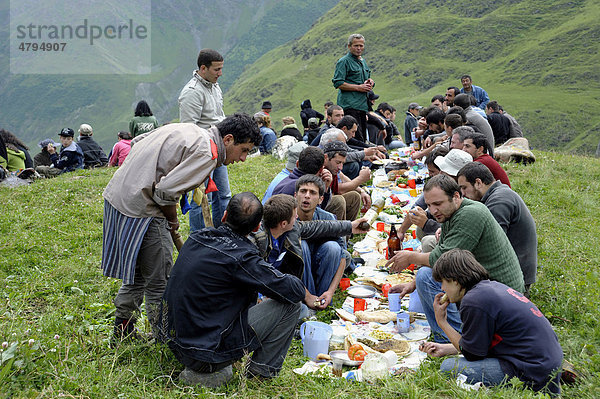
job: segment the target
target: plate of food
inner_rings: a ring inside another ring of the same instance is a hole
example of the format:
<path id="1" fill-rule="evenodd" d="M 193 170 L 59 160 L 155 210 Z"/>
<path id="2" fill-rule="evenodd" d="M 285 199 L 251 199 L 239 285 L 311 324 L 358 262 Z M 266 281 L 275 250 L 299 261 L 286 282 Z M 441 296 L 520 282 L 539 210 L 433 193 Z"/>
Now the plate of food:
<path id="1" fill-rule="evenodd" d="M 358 298 L 369 298 L 374 297 L 377 291 L 374 287 L 367 285 L 356 285 L 348 288 L 346 291 L 351 297 Z"/>

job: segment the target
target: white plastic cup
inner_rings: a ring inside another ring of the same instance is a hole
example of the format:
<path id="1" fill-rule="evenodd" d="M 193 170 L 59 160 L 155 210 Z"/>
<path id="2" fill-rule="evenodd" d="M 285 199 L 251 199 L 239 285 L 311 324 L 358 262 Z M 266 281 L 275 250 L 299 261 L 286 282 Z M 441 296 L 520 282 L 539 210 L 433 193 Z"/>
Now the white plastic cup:
<path id="1" fill-rule="evenodd" d="M 405 333 L 409 331 L 410 327 L 410 316 L 408 313 L 404 312 L 400 312 L 397 316 L 397 329 L 399 333 Z"/>
<path id="2" fill-rule="evenodd" d="M 395 312 L 399 312 L 402 310 L 401 307 L 401 297 L 399 293 L 389 293 L 388 295 L 389 309 L 390 311 Z"/>

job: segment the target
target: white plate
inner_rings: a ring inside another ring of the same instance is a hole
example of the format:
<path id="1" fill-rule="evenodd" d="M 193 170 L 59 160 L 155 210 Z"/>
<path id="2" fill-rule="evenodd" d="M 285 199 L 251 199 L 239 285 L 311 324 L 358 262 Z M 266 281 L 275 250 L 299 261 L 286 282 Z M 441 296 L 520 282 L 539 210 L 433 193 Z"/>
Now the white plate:
<path id="1" fill-rule="evenodd" d="M 348 294 L 349 295 L 355 298 L 367 298 L 374 297 L 377 291 L 374 287 L 366 285 L 356 285 L 350 287 L 346 290 Z"/>

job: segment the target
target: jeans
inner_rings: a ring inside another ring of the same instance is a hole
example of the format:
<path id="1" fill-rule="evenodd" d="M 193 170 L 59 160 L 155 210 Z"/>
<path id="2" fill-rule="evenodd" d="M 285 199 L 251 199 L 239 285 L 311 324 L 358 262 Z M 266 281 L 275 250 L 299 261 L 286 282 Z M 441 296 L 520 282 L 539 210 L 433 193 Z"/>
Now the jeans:
<path id="1" fill-rule="evenodd" d="M 467 383 L 472 384 L 480 382 L 487 386 L 491 386 L 498 385 L 504 381 L 507 376 L 502 370 L 498 358 L 487 358 L 477 361 L 467 361 L 463 356 L 446 358 L 441 364 L 440 371 L 448 374 L 455 378 L 459 374 L 464 374 L 467 378 Z"/>
<path id="2" fill-rule="evenodd" d="M 311 294 L 319 296 L 329 289 L 329 287 L 339 267 L 341 261 L 342 251 L 339 244 L 335 241 L 328 241 L 321 244 L 313 243 L 301 240 L 302 250 L 302 255 L 304 263 L 304 272 L 302 277 L 302 281 L 307 289 Z"/>
<path id="3" fill-rule="evenodd" d="M 281 369 L 286 355 L 292 340 L 300 311 L 300 303 L 284 304 L 271 299 L 267 299 L 249 309 L 248 316 L 248 323 L 253 328 L 259 339 L 261 347 L 254 351 L 248 366 L 248 370 L 251 374 L 258 375 L 265 377 L 273 377 L 277 375 Z"/>
<path id="4" fill-rule="evenodd" d="M 446 335 L 436 322 L 433 306 L 434 297 L 441 292 L 441 283 L 434 280 L 432 276 L 432 268 L 424 266 L 418 270 L 416 278 L 416 288 L 433 335 L 434 341 L 441 343 L 446 343 L 450 342 Z M 459 313 L 455 304 L 451 303 L 447 308 L 447 319 L 450 325 L 461 334 L 462 329 L 462 325 Z"/>
<path id="5" fill-rule="evenodd" d="M 249 373 L 265 377 L 274 377 L 279 373 L 292 340 L 300 311 L 300 303 L 288 304 L 281 303 L 271 299 L 267 299 L 251 307 L 248 311 L 248 323 L 256 333 L 261 346 L 253 352 L 248 368 Z M 208 363 L 197 360 L 191 357 L 177 346 L 172 346 L 175 356 L 184 365 L 199 373 L 214 373 L 235 362 L 237 359 L 219 363 Z"/>
<path id="6" fill-rule="evenodd" d="M 231 190 L 229 184 L 227 168 L 224 164 L 214 170 L 211 175 L 211 176 L 217 187 L 218 191 L 214 192 L 208 194 L 212 210 L 212 215 L 213 225 L 215 228 L 221 226 L 221 220 L 231 198 Z M 199 230 L 205 227 L 201 206 L 195 203 L 195 201 L 190 201 L 191 209 L 189 212 L 190 228 L 190 232 Z M 208 184 L 208 180 L 204 184 Z"/>

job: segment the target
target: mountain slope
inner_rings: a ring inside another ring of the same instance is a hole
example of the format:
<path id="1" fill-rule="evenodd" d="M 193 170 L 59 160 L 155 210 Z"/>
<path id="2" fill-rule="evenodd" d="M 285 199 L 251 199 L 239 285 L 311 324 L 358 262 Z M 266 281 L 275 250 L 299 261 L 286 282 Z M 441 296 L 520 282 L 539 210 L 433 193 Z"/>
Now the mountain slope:
<path id="1" fill-rule="evenodd" d="M 186 2 L 182 0 L 167 1 L 152 1 L 152 64 L 151 73 L 146 75 L 21 75 L 9 73 L 9 0 L 0 0 L 0 126 L 13 132 L 31 145 L 46 137 L 55 138 L 61 128 L 67 126 L 77 129 L 80 123 L 90 123 L 94 128 L 94 136 L 107 151 L 115 141 L 118 131 L 127 129 L 136 103 L 143 98 L 148 102 L 161 124 L 178 118 L 177 96 L 195 68 L 199 49 L 209 47 L 219 50 L 226 57 L 225 77 L 233 82 L 245 66 L 276 46 L 301 35 L 308 30 L 315 19 L 334 5 L 338 0 L 235 0 Z M 44 2 L 43 7 L 52 13 L 54 0 Z"/>
<path id="2" fill-rule="evenodd" d="M 346 39 L 350 33 L 361 32 L 366 38 L 365 59 L 372 70 L 380 100 L 389 102 L 398 109 L 399 123 L 409 102 L 416 101 L 427 106 L 433 94 L 443 94 L 448 86 L 460 86 L 460 75 L 467 73 L 510 113 L 519 119 L 533 147 L 591 152 L 595 150 L 600 130 L 600 117 L 590 104 L 600 101 L 600 60 L 598 40 L 600 36 L 600 10 L 594 0 L 560 0 L 551 2 L 539 1 L 499 0 L 483 3 L 460 0 L 450 2 L 409 0 L 393 2 L 378 0 L 367 1 L 343 0 L 315 23 L 312 29 L 300 38 L 266 54 L 244 72 L 226 97 L 227 110 L 255 111 L 256 103 L 268 96 L 273 103 L 273 118 L 278 121 L 286 113 L 298 118 L 300 102 L 309 97 L 317 110 L 325 100 L 335 101 L 337 94 L 331 83 L 335 63 L 346 51 Z"/>

